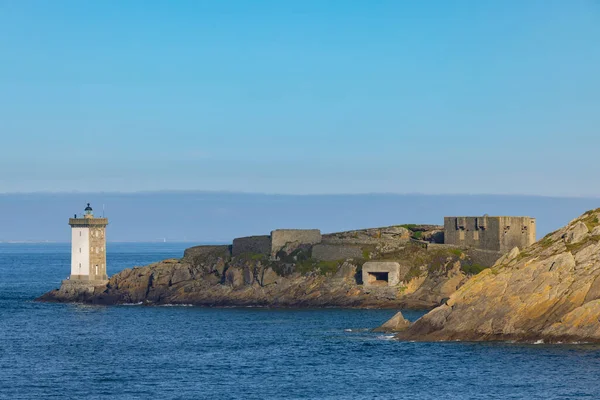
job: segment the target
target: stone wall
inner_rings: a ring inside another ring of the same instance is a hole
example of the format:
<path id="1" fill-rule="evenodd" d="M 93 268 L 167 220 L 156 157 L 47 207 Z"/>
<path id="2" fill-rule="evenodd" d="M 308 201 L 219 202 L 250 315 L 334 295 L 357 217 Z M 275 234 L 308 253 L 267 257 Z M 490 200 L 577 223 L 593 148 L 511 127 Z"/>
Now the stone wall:
<path id="1" fill-rule="evenodd" d="M 101 280 L 100 281 L 108 279 L 106 271 L 106 252 L 105 227 L 101 226 L 89 228 L 89 279 L 92 280 Z"/>
<path id="2" fill-rule="evenodd" d="M 474 248 L 505 253 L 516 247 L 522 249 L 534 243 L 536 239 L 536 232 L 535 219 L 528 217 L 493 217 L 485 216 L 481 217 L 445 217 L 444 222 L 444 243 L 466 248 L 470 247 Z"/>
<path id="3" fill-rule="evenodd" d="M 410 230 L 401 226 L 390 226 L 388 227 L 363 229 L 327 234 L 323 235 L 322 242 L 325 243 L 351 243 L 360 244 L 377 243 L 383 241 L 391 241 L 408 240 L 412 234 Z"/>
<path id="4" fill-rule="evenodd" d="M 238 256 L 245 253 L 250 254 L 258 254 L 271 255 L 271 237 L 266 235 L 263 236 L 253 236 L 247 237 L 237 238 L 233 240 L 232 251 L 232 256 Z"/>
<path id="5" fill-rule="evenodd" d="M 465 252 L 474 263 L 482 266 L 489 267 L 493 266 L 495 263 L 504 253 L 500 252 L 478 249 L 470 249 Z"/>
<path id="6" fill-rule="evenodd" d="M 280 250 L 285 247 L 288 243 L 292 243 L 302 245 L 313 245 L 321 242 L 322 238 L 320 230 L 316 229 L 307 230 L 299 229 L 279 229 L 271 232 L 271 244 L 270 251 L 273 256 Z"/>
<path id="7" fill-rule="evenodd" d="M 312 247 L 312 258 L 321 261 L 328 261 L 343 260 L 362 257 L 362 251 L 359 246 L 345 245 L 317 244 Z"/>

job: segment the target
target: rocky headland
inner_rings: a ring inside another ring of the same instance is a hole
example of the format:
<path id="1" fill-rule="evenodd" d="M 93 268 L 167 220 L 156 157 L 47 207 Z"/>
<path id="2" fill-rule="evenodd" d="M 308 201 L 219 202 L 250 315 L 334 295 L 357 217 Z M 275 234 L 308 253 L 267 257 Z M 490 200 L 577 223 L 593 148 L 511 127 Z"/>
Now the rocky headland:
<path id="1" fill-rule="evenodd" d="M 112 276 L 107 284 L 81 290 L 77 285 L 65 285 L 40 297 L 40 301 L 106 304 L 140 303 L 150 305 L 173 304 L 190 304 L 204 306 L 330 307 L 378 307 L 422 309 L 431 309 L 447 299 L 473 275 L 485 268 L 476 262 L 482 256 L 449 246 L 433 244 L 442 232 L 442 226 L 406 225 L 346 232 L 324 235 L 319 243 L 283 242 L 272 253 L 245 251 L 263 247 L 264 237 L 243 238 L 232 246 L 198 246 L 187 249 L 182 259 L 172 259 L 141 267 L 126 269 Z M 368 287 L 363 285 L 361 271 L 363 263 L 376 260 L 395 261 L 400 265 L 400 284 L 392 287 Z"/>
<path id="2" fill-rule="evenodd" d="M 454 293 L 445 303 L 434 309 L 411 325 L 405 323 L 400 314 L 383 326 L 383 330 L 400 331 L 396 337 L 403 340 L 432 341 L 516 341 L 556 343 L 561 342 L 600 342 L 600 209 L 587 212 L 561 229 L 548 235 L 533 245 L 522 250 L 515 249 L 497 261 L 493 267 L 485 270 L 471 279 Z"/>

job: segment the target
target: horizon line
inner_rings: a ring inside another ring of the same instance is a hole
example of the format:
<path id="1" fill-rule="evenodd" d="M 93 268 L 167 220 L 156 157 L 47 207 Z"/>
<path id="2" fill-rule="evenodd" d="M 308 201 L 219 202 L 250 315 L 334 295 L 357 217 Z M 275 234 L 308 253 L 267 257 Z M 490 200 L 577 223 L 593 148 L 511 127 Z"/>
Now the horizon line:
<path id="1" fill-rule="evenodd" d="M 334 193 L 288 193 L 266 192 L 255 192 L 224 190 L 202 190 L 198 189 L 188 190 L 176 190 L 166 189 L 164 190 L 119 191 L 33 191 L 11 192 L 0 192 L 0 196 L 23 195 L 113 195 L 171 194 L 227 194 L 248 195 L 271 196 L 305 197 L 346 196 L 371 196 L 375 195 L 398 196 L 476 196 L 518 197 L 557 198 L 573 199 L 600 199 L 600 195 L 552 195 L 515 193 L 511 194 L 499 193 L 436 193 L 414 192 L 360 192 L 352 193 L 348 192 Z"/>

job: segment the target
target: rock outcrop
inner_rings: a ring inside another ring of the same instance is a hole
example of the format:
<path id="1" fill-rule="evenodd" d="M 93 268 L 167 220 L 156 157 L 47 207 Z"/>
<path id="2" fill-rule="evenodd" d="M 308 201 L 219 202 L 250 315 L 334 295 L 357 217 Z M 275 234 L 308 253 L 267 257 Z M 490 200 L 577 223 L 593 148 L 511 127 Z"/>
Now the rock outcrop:
<path id="1" fill-rule="evenodd" d="M 183 258 L 168 260 L 142 267 L 126 269 L 111 277 L 105 287 L 82 291 L 60 289 L 47 293 L 38 299 L 42 301 L 79 302 L 106 304 L 138 303 L 149 304 L 190 304 L 208 306 L 328 307 L 376 307 L 430 309 L 438 305 L 466 282 L 473 271 L 473 264 L 468 255 L 455 248 L 429 250 L 407 240 L 390 245 L 391 239 L 387 237 L 382 240 L 383 245 L 368 243 L 362 247 L 358 257 L 325 262 L 311 257 L 312 246 L 297 247 L 275 259 L 263 254 L 248 253 L 233 257 L 230 246 L 198 246 L 186 250 Z M 361 270 L 363 263 L 374 260 L 395 261 L 402 267 L 399 285 L 369 288 L 362 285 Z M 403 227 L 384 234 L 405 235 Z M 358 235 L 343 233 L 354 238 Z"/>
<path id="2" fill-rule="evenodd" d="M 381 326 L 377 328 L 373 329 L 373 332 L 400 332 L 408 329 L 411 324 L 410 321 L 406 320 L 403 315 L 402 312 L 398 312 L 389 320 Z"/>
<path id="3" fill-rule="evenodd" d="M 564 342 L 575 342 L 579 341 L 600 342 L 600 209 L 589 211 L 563 228 L 552 233 L 533 245 L 520 251 L 515 249 L 503 257 L 491 268 L 474 277 L 449 297 L 445 303 L 431 311 L 398 335 L 398 339 L 427 341 L 448 340 L 478 341 L 489 340 Z"/>

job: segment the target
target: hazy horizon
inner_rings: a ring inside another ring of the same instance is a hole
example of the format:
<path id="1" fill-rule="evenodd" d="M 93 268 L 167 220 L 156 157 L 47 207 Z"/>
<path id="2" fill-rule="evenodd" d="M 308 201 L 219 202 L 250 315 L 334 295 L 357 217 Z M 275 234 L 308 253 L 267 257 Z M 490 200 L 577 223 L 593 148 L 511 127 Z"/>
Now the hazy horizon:
<path id="1" fill-rule="evenodd" d="M 509 197 L 513 196 L 538 198 L 589 199 L 600 199 L 600 195 L 594 196 L 572 195 L 564 195 L 556 196 L 528 193 L 496 193 L 492 192 L 488 193 L 482 192 L 467 193 L 463 192 L 458 193 L 448 192 L 387 192 L 383 191 L 379 192 L 337 192 L 333 193 L 323 192 L 293 193 L 295 192 L 271 192 L 249 191 L 227 190 L 206 190 L 184 189 L 157 189 L 155 190 L 101 190 L 95 191 L 65 190 L 49 191 L 51 190 L 28 191 L 18 191 L 0 192 L 0 196 L 7 195 L 67 195 L 71 194 L 78 195 L 103 195 L 120 194 L 127 195 L 150 194 L 180 194 L 193 193 L 198 194 L 202 193 L 211 194 L 228 194 L 251 195 L 282 196 L 351 196 L 374 195 L 387 195 L 410 196 L 416 195 L 431 196 L 496 196 L 500 197 L 504 196 Z"/>
<path id="2" fill-rule="evenodd" d="M 496 195 L 453 195 L 400 194 L 298 195 L 193 191 L 136 192 L 138 193 L 54 193 L 0 194 L 0 241 L 57 242 L 68 242 L 70 238 L 68 219 L 75 213 L 81 213 L 87 202 L 91 203 L 97 215 L 102 215 L 103 206 L 110 221 L 106 240 L 114 242 L 181 242 L 201 244 L 214 243 L 229 243 L 236 237 L 267 234 L 272 230 L 280 228 L 319 228 L 323 233 L 365 228 L 415 223 L 442 225 L 444 216 L 463 215 L 517 215 L 537 217 L 537 238 L 559 228 L 589 209 L 600 207 L 600 198 Z"/>

